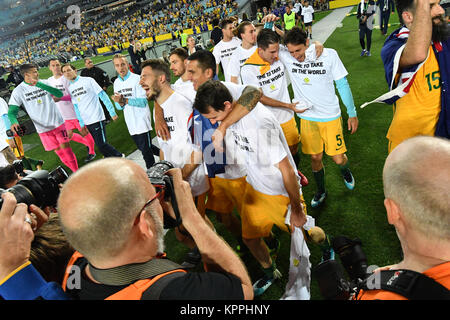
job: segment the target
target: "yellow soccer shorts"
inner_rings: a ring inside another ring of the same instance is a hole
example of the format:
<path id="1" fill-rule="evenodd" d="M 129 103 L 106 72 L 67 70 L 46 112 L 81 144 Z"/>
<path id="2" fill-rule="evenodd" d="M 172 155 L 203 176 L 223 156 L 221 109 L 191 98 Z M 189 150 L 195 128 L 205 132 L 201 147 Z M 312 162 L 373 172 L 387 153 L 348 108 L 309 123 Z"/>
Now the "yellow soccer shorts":
<path id="1" fill-rule="evenodd" d="M 205 215 L 206 209 L 206 198 L 207 192 L 206 192 L 202 194 L 194 197 L 195 206 L 202 217 L 206 216 Z"/>
<path id="2" fill-rule="evenodd" d="M 24 156 L 24 150 L 22 141 L 21 137 L 17 136 L 14 136 L 14 139 L 16 146 L 15 148 L 12 148 L 14 153 L 16 157 L 20 159 L 21 158 Z"/>
<path id="3" fill-rule="evenodd" d="M 251 185 L 247 183 L 245 189 L 244 201 L 241 214 L 242 228 L 242 237 L 246 239 L 252 239 L 268 237 L 274 224 L 278 226 L 282 230 L 289 232 L 287 225 L 285 223 L 285 219 L 290 201 L 288 197 L 281 195 L 269 195 L 261 193 L 255 190 Z M 306 204 L 302 195 L 301 196 L 301 200 L 306 216 Z"/>
<path id="4" fill-rule="evenodd" d="M 347 151 L 344 139 L 342 125 L 342 118 L 340 117 L 337 119 L 326 122 L 319 122 L 301 119 L 301 133 L 302 152 L 306 154 L 321 154 L 325 149 L 325 153 L 331 156 L 345 153 Z"/>
<path id="5" fill-rule="evenodd" d="M 218 213 L 226 214 L 230 214 L 233 212 L 233 208 L 237 209 L 240 214 L 241 208 L 244 197 L 244 193 L 246 182 L 245 177 L 234 179 L 225 179 L 218 177 L 213 178 L 209 178 L 210 186 L 208 193 L 208 198 L 206 204 L 206 208 L 214 211 Z"/>
<path id="6" fill-rule="evenodd" d="M 299 143 L 300 141 L 300 136 L 297 124 L 295 120 L 295 115 L 292 119 L 284 123 L 280 124 L 281 127 L 283 131 L 285 137 L 287 141 L 288 146 L 293 146 Z"/>

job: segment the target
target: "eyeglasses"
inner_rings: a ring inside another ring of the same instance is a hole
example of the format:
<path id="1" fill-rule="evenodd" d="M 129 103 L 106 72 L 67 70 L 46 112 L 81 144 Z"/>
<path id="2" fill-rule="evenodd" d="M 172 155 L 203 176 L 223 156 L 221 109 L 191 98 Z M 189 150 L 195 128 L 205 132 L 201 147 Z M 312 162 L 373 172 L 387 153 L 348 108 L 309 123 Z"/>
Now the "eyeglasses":
<path id="1" fill-rule="evenodd" d="M 143 208 L 139 211 L 141 211 L 145 208 L 153 201 L 160 196 L 161 192 L 161 191 L 158 192 L 154 195 L 156 196 L 154 196 L 144 204 Z"/>
<path id="2" fill-rule="evenodd" d="M 161 191 L 160 191 L 156 193 L 151 199 L 147 201 L 144 205 L 139 211 L 136 217 L 137 218 L 138 218 L 141 212 L 156 199 L 161 195 Z"/>

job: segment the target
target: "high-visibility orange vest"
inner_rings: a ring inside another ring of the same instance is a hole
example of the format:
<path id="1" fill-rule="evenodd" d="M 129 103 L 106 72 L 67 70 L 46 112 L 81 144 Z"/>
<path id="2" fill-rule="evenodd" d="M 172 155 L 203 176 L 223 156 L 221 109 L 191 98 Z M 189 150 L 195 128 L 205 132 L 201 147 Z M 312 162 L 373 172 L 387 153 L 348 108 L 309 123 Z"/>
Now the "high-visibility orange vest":
<path id="1" fill-rule="evenodd" d="M 176 272 L 182 272 L 186 273 L 186 271 L 182 269 L 176 269 L 158 275 L 150 279 L 139 280 L 131 284 L 125 288 L 106 298 L 105 300 L 140 300 L 144 292 L 157 281 L 163 277 Z M 66 291 L 68 277 L 71 271 L 72 267 L 78 259 L 82 258 L 83 256 L 80 252 L 75 251 L 68 263 L 66 269 L 62 285 L 63 290 Z"/>

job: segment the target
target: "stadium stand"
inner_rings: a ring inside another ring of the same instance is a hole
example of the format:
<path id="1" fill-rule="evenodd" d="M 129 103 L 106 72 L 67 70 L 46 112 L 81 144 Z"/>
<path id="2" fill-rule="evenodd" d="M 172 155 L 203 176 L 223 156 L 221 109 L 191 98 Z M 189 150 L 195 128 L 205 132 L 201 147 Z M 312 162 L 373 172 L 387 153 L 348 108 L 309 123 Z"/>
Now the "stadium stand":
<path id="1" fill-rule="evenodd" d="M 0 65 L 18 65 L 27 61 L 32 61 L 42 66 L 53 56 L 59 57 L 63 61 L 71 60 L 75 56 L 82 57 L 112 51 L 126 49 L 133 38 L 142 39 L 153 39 L 155 35 L 155 41 L 176 38 L 181 29 L 190 29 L 194 26 L 190 33 L 197 33 L 207 30 L 210 19 L 216 17 L 222 18 L 226 15 L 237 14 L 237 2 L 233 0 L 220 1 L 202 0 L 167 1 L 161 2 L 149 0 L 122 0 L 118 1 L 104 0 L 89 1 L 81 0 L 48 1 L 36 0 L 27 1 L 26 11 L 22 9 L 20 1 L 6 0 L 6 10 L 2 11 L 0 27 L 1 35 L 0 55 L 2 59 Z M 70 5 L 77 5 L 81 10 L 80 29 L 70 30 L 67 26 L 67 21 L 70 16 L 71 12 L 67 10 Z"/>

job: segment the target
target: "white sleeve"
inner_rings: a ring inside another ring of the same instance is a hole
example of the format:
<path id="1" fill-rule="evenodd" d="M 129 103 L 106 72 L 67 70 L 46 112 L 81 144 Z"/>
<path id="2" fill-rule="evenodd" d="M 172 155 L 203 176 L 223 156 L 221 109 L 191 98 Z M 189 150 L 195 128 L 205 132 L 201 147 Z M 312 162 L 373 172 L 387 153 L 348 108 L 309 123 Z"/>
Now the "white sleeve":
<path id="1" fill-rule="evenodd" d="M 147 96 L 145 91 L 139 83 L 138 81 L 135 88 L 136 96 L 136 98 L 146 98 L 147 100 Z"/>
<path id="2" fill-rule="evenodd" d="M 244 65 L 242 69 L 241 78 L 241 80 L 244 85 L 251 85 L 256 87 L 258 88 L 262 87 L 259 84 L 258 80 L 254 73 L 251 69 L 251 66 L 248 66 Z"/>
<path id="3" fill-rule="evenodd" d="M 8 113 L 8 105 L 4 99 L 0 97 L 0 117 L 3 116 L 3 115 Z"/>
<path id="4" fill-rule="evenodd" d="M 348 73 L 345 67 L 339 57 L 337 52 L 333 49 L 329 49 L 329 56 L 331 59 L 331 71 L 333 78 L 335 81 L 340 79 L 348 75 Z"/>
<path id="5" fill-rule="evenodd" d="M 239 60 L 236 54 L 233 54 L 231 58 L 229 63 L 228 68 L 227 74 L 231 77 L 239 77 L 240 71 L 240 67 Z"/>
<path id="6" fill-rule="evenodd" d="M 235 101 L 239 99 L 241 97 L 242 93 L 246 86 L 247 85 L 242 85 L 236 84 L 232 82 L 223 82 L 223 83 L 227 88 Z"/>
<path id="7" fill-rule="evenodd" d="M 280 61 L 285 65 L 286 68 L 286 63 L 291 56 L 286 46 L 282 44 L 280 44 L 279 47 L 279 57 Z"/>
<path id="8" fill-rule="evenodd" d="M 95 80 L 95 79 L 89 77 L 85 77 L 90 80 L 89 81 L 93 89 L 95 94 L 97 95 L 102 91 L 104 90 L 98 85 L 98 84 Z"/>
<path id="9" fill-rule="evenodd" d="M 9 105 L 13 105 L 20 106 L 24 103 L 23 102 L 22 98 L 18 96 L 18 88 L 14 89 L 9 100 L 8 106 Z"/>
<path id="10" fill-rule="evenodd" d="M 216 64 L 216 65 L 221 63 L 220 47 L 217 45 L 216 45 L 213 50 L 213 52 L 212 52 L 215 58 Z"/>

